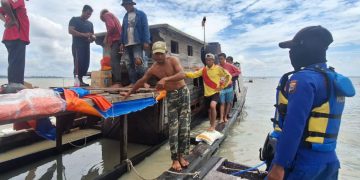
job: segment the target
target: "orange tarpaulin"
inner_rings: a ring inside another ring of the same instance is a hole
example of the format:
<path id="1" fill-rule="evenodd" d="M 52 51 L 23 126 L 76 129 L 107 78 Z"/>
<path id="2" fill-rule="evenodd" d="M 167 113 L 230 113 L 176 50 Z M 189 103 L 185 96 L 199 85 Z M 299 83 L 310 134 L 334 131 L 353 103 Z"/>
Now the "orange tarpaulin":
<path id="1" fill-rule="evenodd" d="M 79 98 L 77 94 L 73 91 L 72 90 L 64 89 L 64 93 L 66 101 L 67 107 L 66 105 L 66 110 L 70 111 L 79 112 L 83 113 L 100 117 L 102 117 L 100 113 L 93 107 L 84 100 Z"/>
<path id="2" fill-rule="evenodd" d="M 105 111 L 106 111 L 112 107 L 112 104 L 104 97 L 100 95 L 94 94 L 91 94 L 84 96 L 84 98 L 88 98 L 92 100 L 99 108 L 100 110 Z"/>

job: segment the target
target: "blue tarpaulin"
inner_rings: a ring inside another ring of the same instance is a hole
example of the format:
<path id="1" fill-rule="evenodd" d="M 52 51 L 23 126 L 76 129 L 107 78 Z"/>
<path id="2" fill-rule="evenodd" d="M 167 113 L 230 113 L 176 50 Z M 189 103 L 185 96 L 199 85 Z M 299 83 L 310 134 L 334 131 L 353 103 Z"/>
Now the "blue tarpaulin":
<path id="1" fill-rule="evenodd" d="M 105 119 L 112 117 L 116 117 L 119 116 L 133 112 L 139 111 L 144 109 L 157 103 L 156 99 L 151 97 L 150 98 L 146 98 L 134 100 L 127 101 L 114 103 L 112 107 L 108 110 L 106 112 L 102 111 L 97 107 L 95 107 Z"/>
<path id="2" fill-rule="evenodd" d="M 55 126 L 53 126 L 50 120 L 50 118 L 40 118 L 42 119 L 38 119 L 37 122 L 35 132 L 40 136 L 46 139 L 51 140 L 56 140 L 56 130 Z"/>

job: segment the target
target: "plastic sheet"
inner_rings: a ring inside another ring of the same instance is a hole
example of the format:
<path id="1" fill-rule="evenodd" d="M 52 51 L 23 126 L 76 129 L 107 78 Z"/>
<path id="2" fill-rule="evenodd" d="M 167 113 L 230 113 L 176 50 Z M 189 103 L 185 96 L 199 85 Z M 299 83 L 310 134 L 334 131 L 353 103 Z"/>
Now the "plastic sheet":
<path id="1" fill-rule="evenodd" d="M 41 115 L 48 115 L 64 111 L 66 106 L 65 102 L 58 93 L 52 90 L 46 89 L 25 89 L 13 94 L 6 94 L 0 95 L 0 121 L 5 120 L 17 119 L 25 117 Z"/>

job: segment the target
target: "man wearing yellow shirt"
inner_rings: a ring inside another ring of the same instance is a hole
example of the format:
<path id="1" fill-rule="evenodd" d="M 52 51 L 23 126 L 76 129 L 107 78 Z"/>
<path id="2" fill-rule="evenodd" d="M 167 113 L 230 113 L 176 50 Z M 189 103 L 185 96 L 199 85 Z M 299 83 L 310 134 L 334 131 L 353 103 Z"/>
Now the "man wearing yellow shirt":
<path id="1" fill-rule="evenodd" d="M 213 54 L 209 53 L 205 55 L 206 62 L 206 66 L 199 70 L 194 72 L 189 72 L 185 73 L 186 77 L 189 78 L 197 78 L 201 76 L 202 76 L 204 85 L 205 105 L 209 112 L 210 126 L 210 128 L 208 128 L 208 131 L 214 131 L 216 126 L 216 118 L 217 114 L 216 109 L 217 102 L 219 101 L 219 92 L 226 87 L 231 83 L 231 75 L 225 70 L 221 67 L 214 64 L 215 60 L 215 56 Z"/>

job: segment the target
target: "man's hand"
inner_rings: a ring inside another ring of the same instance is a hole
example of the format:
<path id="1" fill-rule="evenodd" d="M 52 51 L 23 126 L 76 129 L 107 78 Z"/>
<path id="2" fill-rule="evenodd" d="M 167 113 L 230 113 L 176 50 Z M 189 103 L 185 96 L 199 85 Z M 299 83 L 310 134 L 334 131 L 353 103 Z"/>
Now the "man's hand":
<path id="1" fill-rule="evenodd" d="M 274 164 L 272 168 L 267 177 L 268 179 L 269 180 L 283 180 L 285 172 L 283 167 L 278 165 Z"/>
<path id="2" fill-rule="evenodd" d="M 127 91 L 129 92 L 120 92 L 120 95 L 123 96 L 122 100 L 126 100 L 131 94 L 131 91 Z"/>
<path id="3" fill-rule="evenodd" d="M 90 36 L 88 38 L 89 42 L 91 43 L 95 41 L 96 40 L 96 36 L 95 35 L 90 33 Z"/>
<path id="4" fill-rule="evenodd" d="M 163 78 L 157 82 L 156 87 L 157 90 L 164 90 L 166 81 L 166 77 L 164 78 Z"/>
<path id="5" fill-rule="evenodd" d="M 148 43 L 144 43 L 143 45 L 143 49 L 146 50 L 150 49 L 149 48 L 149 44 Z"/>

